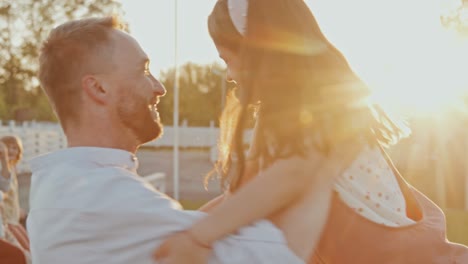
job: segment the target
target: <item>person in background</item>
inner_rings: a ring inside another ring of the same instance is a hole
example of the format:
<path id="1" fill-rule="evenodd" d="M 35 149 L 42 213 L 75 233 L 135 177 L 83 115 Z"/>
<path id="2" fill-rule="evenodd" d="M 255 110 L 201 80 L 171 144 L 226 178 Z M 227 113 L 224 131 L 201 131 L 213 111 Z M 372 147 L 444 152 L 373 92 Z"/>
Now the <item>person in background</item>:
<path id="1" fill-rule="evenodd" d="M 2 217 L 3 201 L 4 195 L 2 191 L 0 191 L 0 263 L 17 264 L 24 264 L 28 263 L 26 255 L 24 251 L 21 247 L 16 240 L 11 242 L 11 238 L 7 238 L 8 230 L 8 226 L 3 223 Z"/>
<path id="2" fill-rule="evenodd" d="M 23 146 L 20 138 L 16 136 L 5 136 L 1 138 L 0 137 L 0 141 L 3 146 L 4 147 L 0 146 L 0 148 L 6 149 L 6 155 L 2 155 L 2 173 L 4 169 L 8 170 L 7 175 L 1 175 L 8 177 L 9 185 L 8 190 L 5 191 L 4 210 L 4 216 L 7 222 L 8 223 L 19 224 L 20 219 L 21 215 L 21 209 L 19 203 L 19 190 L 17 174 L 17 164 L 21 161 L 23 154 Z"/>
<path id="3" fill-rule="evenodd" d="M 12 181 L 12 176 L 9 159 L 8 148 L 4 143 L 0 141 L 0 163 L 1 167 L 0 174 L 0 191 L 4 192 L 8 192 L 10 189 Z"/>
<path id="4" fill-rule="evenodd" d="M 22 211 L 19 204 L 19 190 L 17 174 L 17 164 L 21 161 L 23 153 L 23 148 L 21 139 L 17 136 L 10 135 L 0 138 L 0 147 L 2 170 L 3 183 L 8 183 L 2 204 L 2 218 L 5 228 L 6 239 L 15 244 L 25 251 L 25 255 L 29 255 L 29 241 L 27 233 L 24 227 L 20 224 L 20 220 Z"/>

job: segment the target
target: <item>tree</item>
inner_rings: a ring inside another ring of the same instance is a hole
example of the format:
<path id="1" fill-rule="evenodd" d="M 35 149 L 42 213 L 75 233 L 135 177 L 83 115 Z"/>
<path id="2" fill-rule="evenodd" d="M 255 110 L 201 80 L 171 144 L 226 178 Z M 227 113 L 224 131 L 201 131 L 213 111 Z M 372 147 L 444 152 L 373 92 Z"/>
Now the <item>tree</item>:
<path id="1" fill-rule="evenodd" d="M 442 25 L 446 27 L 446 28 L 453 29 L 463 36 L 468 36 L 468 1 L 465 0 L 456 8 L 445 14 L 440 17 Z"/>
<path id="2" fill-rule="evenodd" d="M 192 63 L 183 64 L 179 69 L 179 116 L 180 121 L 187 120 L 190 126 L 208 126 L 212 120 L 217 124 L 222 108 L 223 95 L 222 88 L 225 81 L 225 68 L 218 64 L 206 65 L 199 65 Z M 173 68 L 161 72 L 160 79 L 167 90 L 167 94 L 161 101 L 159 106 L 162 122 L 168 125 L 173 124 L 174 80 L 174 73 L 175 69 Z M 228 83 L 225 87 L 229 89 L 234 85 Z"/>
<path id="3" fill-rule="evenodd" d="M 46 102 L 45 96 L 40 89 L 37 77 L 38 64 L 37 59 L 40 45 L 52 28 L 57 25 L 69 20 L 83 17 L 108 15 L 112 14 L 123 15 L 121 4 L 116 0 L 102 0 L 98 1 L 90 0 L 17 0 L 0 3 L 0 104 L 0 119 L 13 119 L 17 110 L 27 108 L 35 110 L 32 117 L 41 120 L 54 120 L 55 118 L 50 107 Z"/>

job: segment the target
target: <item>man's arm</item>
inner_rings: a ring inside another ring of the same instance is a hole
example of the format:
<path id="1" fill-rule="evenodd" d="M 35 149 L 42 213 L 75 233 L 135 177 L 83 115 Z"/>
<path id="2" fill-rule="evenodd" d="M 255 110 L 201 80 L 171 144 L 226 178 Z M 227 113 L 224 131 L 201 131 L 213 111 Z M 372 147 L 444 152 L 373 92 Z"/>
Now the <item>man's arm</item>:
<path id="1" fill-rule="evenodd" d="M 61 209 L 59 200 L 55 200 L 58 204 L 51 208 L 33 208 L 28 218 L 28 230 L 30 237 L 34 263 L 58 263 L 63 262 L 73 264 L 95 263 L 102 262 L 114 264 L 133 263 L 149 264 L 154 262 L 152 258 L 152 253 L 164 240 L 170 236 L 187 229 L 207 214 L 196 211 L 183 211 L 175 202 L 170 200 L 164 195 L 152 190 L 134 177 L 125 176 L 99 183 L 100 187 L 95 187 L 75 185 L 73 189 L 68 189 L 56 195 L 71 195 L 72 191 L 83 195 L 74 195 L 74 205 L 65 209 Z M 261 223 L 241 229 L 237 236 L 230 236 L 214 244 L 209 264 L 254 263 L 264 264 L 302 263 L 289 249 L 281 232 L 270 223 Z M 101 175 L 89 175 L 91 179 Z"/>

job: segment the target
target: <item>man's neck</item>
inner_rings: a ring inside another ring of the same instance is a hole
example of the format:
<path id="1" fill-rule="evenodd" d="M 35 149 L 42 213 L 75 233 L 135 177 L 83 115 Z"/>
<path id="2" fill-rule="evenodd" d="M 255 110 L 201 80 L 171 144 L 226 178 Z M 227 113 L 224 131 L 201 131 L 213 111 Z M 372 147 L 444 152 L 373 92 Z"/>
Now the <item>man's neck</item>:
<path id="1" fill-rule="evenodd" d="M 95 125 L 93 126 L 70 126 L 64 131 L 67 137 L 68 147 L 77 147 L 81 146 L 109 148 L 120 149 L 128 151 L 135 154 L 139 146 L 137 139 L 126 129 L 118 127 Z"/>
<path id="2" fill-rule="evenodd" d="M 68 141 L 68 147 L 91 147 L 108 148 L 119 149 L 127 151 L 135 154 L 139 146 L 121 143 L 107 142 L 89 140 L 71 139 L 66 141 Z"/>

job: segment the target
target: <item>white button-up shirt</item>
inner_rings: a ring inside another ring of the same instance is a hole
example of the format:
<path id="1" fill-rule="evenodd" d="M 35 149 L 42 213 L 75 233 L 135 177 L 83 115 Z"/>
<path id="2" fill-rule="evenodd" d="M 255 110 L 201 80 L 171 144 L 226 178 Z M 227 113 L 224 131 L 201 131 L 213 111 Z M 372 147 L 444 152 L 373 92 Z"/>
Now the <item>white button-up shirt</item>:
<path id="1" fill-rule="evenodd" d="M 63 263 L 71 264 L 76 263 L 132 263 L 139 264 L 152 263 L 151 254 L 167 236 L 187 228 L 205 215 L 197 211 L 183 211 L 179 204 L 153 188 L 142 180 L 136 173 L 138 162 L 133 154 L 122 150 L 90 147 L 74 147 L 37 157 L 29 162 L 33 173 L 30 194 L 30 211 L 27 222 L 33 263 L 38 264 Z M 269 263 L 294 264 L 304 262 L 291 252 L 287 246 L 283 234 L 268 221 L 260 221 L 254 225 L 241 229 L 237 235 L 233 235 L 214 244 L 213 255 L 209 263 Z"/>

